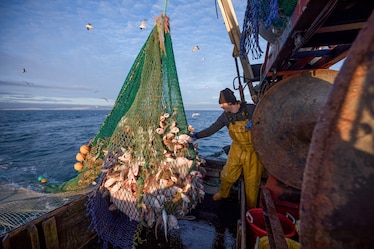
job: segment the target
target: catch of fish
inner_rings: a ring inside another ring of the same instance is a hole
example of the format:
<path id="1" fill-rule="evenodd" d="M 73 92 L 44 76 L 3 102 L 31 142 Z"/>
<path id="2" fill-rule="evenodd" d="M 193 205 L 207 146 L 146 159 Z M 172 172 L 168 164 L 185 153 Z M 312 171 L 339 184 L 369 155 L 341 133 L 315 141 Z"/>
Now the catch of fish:
<path id="1" fill-rule="evenodd" d="M 106 150 L 104 161 L 103 176 L 100 188 L 104 196 L 110 195 L 110 210 L 119 210 L 124 213 L 132 220 L 137 221 L 150 228 L 155 228 L 156 238 L 158 228 L 163 226 L 166 240 L 168 230 L 178 228 L 178 219 L 186 216 L 205 196 L 203 178 L 206 172 L 202 165 L 205 161 L 198 157 L 196 150 L 197 145 L 192 145 L 194 141 L 189 134 L 181 134 L 176 122 L 167 112 L 160 116 L 159 126 L 146 130 L 141 127 L 131 127 L 127 125 L 121 126 L 125 137 L 132 137 L 136 134 L 137 139 L 147 138 L 151 143 L 144 143 L 140 140 L 136 144 L 142 144 L 141 150 L 145 150 L 147 154 L 137 152 L 130 146 L 121 146 L 120 151 L 115 153 Z M 155 144 L 162 140 L 164 150 L 160 152 L 151 147 L 147 148 L 147 144 Z M 194 130 L 190 125 L 188 129 L 191 135 Z M 193 156 L 188 151 L 192 148 Z"/>

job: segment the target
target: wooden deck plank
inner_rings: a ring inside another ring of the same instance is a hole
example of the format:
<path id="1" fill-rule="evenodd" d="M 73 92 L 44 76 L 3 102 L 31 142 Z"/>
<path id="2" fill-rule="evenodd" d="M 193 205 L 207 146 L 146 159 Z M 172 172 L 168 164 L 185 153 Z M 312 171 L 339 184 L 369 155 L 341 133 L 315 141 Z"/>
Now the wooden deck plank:
<path id="1" fill-rule="evenodd" d="M 86 213 L 86 209 L 85 204 L 87 200 L 87 195 L 85 195 L 40 217 L 11 231 L 6 235 L 2 237 L 2 242 L 0 245 L 0 249 L 21 249 L 30 248 L 34 249 L 45 248 L 57 248 L 62 249 L 79 248 L 81 247 L 94 237 L 95 233 L 88 228 L 91 222 L 91 217 L 85 215 Z M 48 222 L 52 222 L 53 219 L 55 224 Z"/>
<path id="2" fill-rule="evenodd" d="M 35 224 L 30 224 L 27 228 L 27 235 L 30 241 L 31 245 L 31 249 L 40 249 L 40 243 L 38 234 L 38 230 Z"/>
<path id="3" fill-rule="evenodd" d="M 9 236 L 9 234 L 7 234 L 3 237 L 2 242 L 2 249 L 11 249 L 11 244 Z"/>
<path id="4" fill-rule="evenodd" d="M 59 242 L 58 238 L 56 222 L 55 217 L 52 217 L 42 222 L 42 224 L 44 235 L 46 246 L 47 249 L 59 249 Z"/>

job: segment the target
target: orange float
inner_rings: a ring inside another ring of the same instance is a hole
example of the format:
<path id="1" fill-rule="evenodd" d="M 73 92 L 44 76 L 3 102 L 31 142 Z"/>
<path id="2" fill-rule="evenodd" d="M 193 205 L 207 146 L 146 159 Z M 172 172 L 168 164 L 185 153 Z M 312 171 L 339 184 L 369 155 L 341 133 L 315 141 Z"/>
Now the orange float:
<path id="1" fill-rule="evenodd" d="M 76 156 L 76 160 L 80 162 L 84 161 L 85 157 L 85 155 L 81 153 L 77 153 Z"/>
<path id="2" fill-rule="evenodd" d="M 82 145 L 80 148 L 80 153 L 84 154 L 84 155 L 88 153 L 89 151 L 90 153 L 90 147 L 87 145 Z"/>
<path id="3" fill-rule="evenodd" d="M 84 168 L 84 164 L 83 166 L 82 162 L 78 162 L 74 164 L 74 169 L 78 171 L 82 170 Z"/>

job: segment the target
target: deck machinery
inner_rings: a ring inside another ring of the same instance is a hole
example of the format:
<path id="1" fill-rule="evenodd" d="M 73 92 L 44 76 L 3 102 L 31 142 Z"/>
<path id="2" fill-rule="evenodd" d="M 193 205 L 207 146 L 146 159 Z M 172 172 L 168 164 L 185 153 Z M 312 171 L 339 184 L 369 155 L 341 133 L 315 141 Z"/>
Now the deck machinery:
<path id="1" fill-rule="evenodd" d="M 247 85 L 253 102 L 258 104 L 253 119 L 253 143 L 260 159 L 269 173 L 283 184 L 301 192 L 300 203 L 301 234 L 300 241 L 302 248 L 369 248 L 373 243 L 373 213 L 373 204 L 363 202 L 369 199 L 372 187 L 374 156 L 373 72 L 374 24 L 374 2 L 353 0 L 299 0 L 282 33 L 262 29 L 260 34 L 267 44 L 262 63 L 253 65 L 239 52 L 241 34 L 232 4 L 230 0 L 218 0 L 219 5 L 230 39 L 234 46 L 233 55 L 237 66 L 239 59 L 243 68 L 244 88 L 240 81 L 236 90 L 240 91 L 241 100 L 245 102 L 243 90 Z M 264 187 L 261 196 L 270 248 L 287 248 L 274 203 L 274 196 Z M 242 204 L 241 219 L 238 223 L 238 248 L 245 248 L 249 246 L 245 218 L 245 208 Z M 330 70 L 333 65 L 341 66 L 340 71 Z M 356 212 L 355 215 L 366 218 L 358 218 L 346 212 Z"/>

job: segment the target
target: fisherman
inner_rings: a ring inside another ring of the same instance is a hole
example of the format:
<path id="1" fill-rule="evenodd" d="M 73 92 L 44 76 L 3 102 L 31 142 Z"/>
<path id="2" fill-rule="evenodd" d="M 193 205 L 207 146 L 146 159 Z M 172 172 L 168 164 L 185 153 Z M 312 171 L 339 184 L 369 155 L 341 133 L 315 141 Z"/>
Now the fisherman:
<path id="1" fill-rule="evenodd" d="M 264 169 L 255 152 L 252 143 L 251 138 L 252 116 L 255 108 L 255 104 L 248 104 L 237 100 L 232 90 L 226 88 L 220 92 L 219 101 L 220 106 L 224 111 L 211 126 L 199 132 L 195 133 L 191 136 L 194 140 L 211 136 L 225 126 L 228 127 L 229 132 L 232 142 L 228 155 L 226 163 L 221 172 L 221 183 L 219 191 L 213 195 L 213 200 L 217 201 L 229 197 L 231 187 L 239 178 L 243 171 L 245 185 L 246 201 L 247 208 L 256 208 L 260 182 Z"/>

